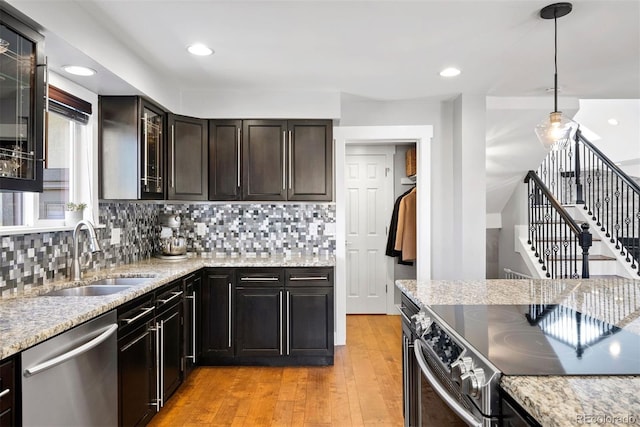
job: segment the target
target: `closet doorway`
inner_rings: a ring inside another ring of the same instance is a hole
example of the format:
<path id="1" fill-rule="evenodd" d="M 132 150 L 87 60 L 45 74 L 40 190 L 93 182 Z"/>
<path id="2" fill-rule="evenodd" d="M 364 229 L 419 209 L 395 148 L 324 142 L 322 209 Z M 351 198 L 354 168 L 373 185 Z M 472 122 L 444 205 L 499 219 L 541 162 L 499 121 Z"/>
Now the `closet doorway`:
<path id="1" fill-rule="evenodd" d="M 388 285 L 392 266 L 385 254 L 388 228 L 394 201 L 393 196 L 394 169 L 393 158 L 396 147 L 390 146 L 351 145 L 346 147 L 345 170 L 346 213 L 346 278 L 347 314 L 383 314 L 388 312 L 388 299 L 387 292 L 393 292 Z"/>

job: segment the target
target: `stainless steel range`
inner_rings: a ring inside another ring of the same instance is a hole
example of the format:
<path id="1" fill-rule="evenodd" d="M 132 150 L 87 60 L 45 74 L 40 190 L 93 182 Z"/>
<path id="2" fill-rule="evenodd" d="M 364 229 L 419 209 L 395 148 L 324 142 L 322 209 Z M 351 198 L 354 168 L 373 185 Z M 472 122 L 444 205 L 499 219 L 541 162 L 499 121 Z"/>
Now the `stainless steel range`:
<path id="1" fill-rule="evenodd" d="M 561 305 L 433 305 L 417 311 L 417 306 L 404 298 L 401 311 L 413 337 L 413 350 L 420 373 L 416 386 L 417 413 L 412 414 L 410 405 L 405 407 L 406 425 L 468 425 L 481 426 L 512 425 L 517 416 L 518 422 L 536 425 L 535 421 L 522 414 L 518 415 L 511 402 L 504 399 L 499 387 L 500 375 L 640 375 L 640 342 L 635 335 L 608 323 Z M 411 393 L 409 377 L 406 377 L 405 399 Z M 405 359 L 406 371 L 410 371 L 410 361 Z M 410 340 L 407 336 L 407 329 L 403 328 L 406 342 Z"/>

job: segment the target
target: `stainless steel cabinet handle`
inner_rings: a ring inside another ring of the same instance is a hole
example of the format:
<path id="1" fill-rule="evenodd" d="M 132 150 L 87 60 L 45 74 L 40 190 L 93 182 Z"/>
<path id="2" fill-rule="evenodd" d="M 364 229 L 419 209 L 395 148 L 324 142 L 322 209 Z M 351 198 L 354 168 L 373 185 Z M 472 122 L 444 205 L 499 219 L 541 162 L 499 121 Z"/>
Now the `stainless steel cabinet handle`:
<path id="1" fill-rule="evenodd" d="M 237 187 L 241 187 L 241 129 L 238 129 L 237 140 Z"/>
<path id="2" fill-rule="evenodd" d="M 282 156 L 282 189 L 285 190 L 286 188 L 286 131 L 283 131 L 283 135 Z"/>
<path id="3" fill-rule="evenodd" d="M 145 112 L 143 116 L 143 121 L 144 125 L 143 129 L 144 137 L 144 179 L 143 177 L 144 185 L 147 186 L 148 184 L 148 128 L 148 113 Z"/>
<path id="4" fill-rule="evenodd" d="M 9 394 L 11 390 L 10 389 L 6 389 L 1 392 L 0 393 L 0 398 L 1 398 Z"/>
<path id="5" fill-rule="evenodd" d="M 158 303 L 159 302 L 163 305 L 171 301 L 176 298 L 177 298 L 183 294 L 183 291 L 178 291 L 180 292 L 172 292 L 172 296 L 170 298 L 166 299 L 158 299 Z"/>
<path id="6" fill-rule="evenodd" d="M 280 334 L 280 355 L 283 355 L 283 299 L 283 291 L 279 291 L 280 297 L 279 305 L 280 315 L 280 328 L 279 326 Z"/>
<path id="7" fill-rule="evenodd" d="M 477 427 L 482 427 L 482 423 L 480 422 L 461 405 L 458 401 L 451 397 L 446 389 L 441 385 L 439 381 L 429 368 L 423 354 L 423 350 L 424 346 L 420 340 L 414 340 L 414 352 L 417 360 L 422 372 L 435 392 L 445 401 L 448 406 L 470 426 Z"/>
<path id="8" fill-rule="evenodd" d="M 288 279 L 291 281 L 327 281 L 329 277 L 325 276 L 295 276 Z"/>
<path id="9" fill-rule="evenodd" d="M 118 324 L 111 324 L 106 330 L 96 337 L 84 344 L 60 355 L 30 368 L 24 369 L 24 375 L 27 377 L 34 375 L 58 365 L 78 356 L 94 348 L 103 342 L 116 332 L 118 328 Z"/>
<path id="10" fill-rule="evenodd" d="M 228 285 L 228 348 L 232 348 L 232 285 L 230 282 Z"/>
<path id="11" fill-rule="evenodd" d="M 149 335 L 149 331 L 146 331 L 144 334 L 138 337 L 131 342 L 122 347 L 120 350 L 122 352 L 126 351 L 128 349 L 134 345 L 138 342 L 143 339 Z"/>
<path id="12" fill-rule="evenodd" d="M 293 131 L 289 130 L 288 135 L 289 138 L 288 143 L 289 152 L 288 153 L 288 161 L 289 159 L 288 166 L 289 180 L 288 187 L 290 191 L 292 188 L 292 132 Z"/>
<path id="13" fill-rule="evenodd" d="M 171 141 L 172 145 L 171 150 L 172 154 L 171 158 L 172 162 L 171 163 L 171 187 L 175 189 L 175 134 L 175 125 L 171 125 Z"/>
<path id="14" fill-rule="evenodd" d="M 287 350 L 286 354 L 289 355 L 290 353 L 290 327 L 291 323 L 290 316 L 290 291 L 286 291 L 287 304 L 286 311 L 287 319 L 286 317 L 287 326 L 286 330 L 287 338 Z"/>
<path id="15" fill-rule="evenodd" d="M 281 280 L 277 277 L 241 277 L 240 280 L 243 281 L 254 281 L 259 282 L 273 281 L 277 281 Z"/>
<path id="16" fill-rule="evenodd" d="M 156 407 L 158 412 L 163 406 L 163 373 L 164 369 L 163 365 L 164 361 L 163 352 L 164 345 L 163 344 L 163 340 L 164 336 L 163 331 L 164 321 L 159 321 L 161 322 L 157 324 L 156 333 L 157 338 L 156 343 L 156 366 L 157 370 L 156 375 L 156 397 L 157 403 Z"/>
<path id="17" fill-rule="evenodd" d="M 185 298 L 192 300 L 192 326 L 191 324 L 192 330 L 192 354 L 184 357 L 191 359 L 195 365 L 196 361 L 196 307 L 197 303 L 196 300 L 196 296 L 195 292 L 191 295 Z"/>
<path id="18" fill-rule="evenodd" d="M 151 311 L 154 310 L 154 307 L 150 307 L 148 308 L 144 308 L 141 313 L 134 317 L 130 319 L 120 319 L 123 321 L 127 324 L 130 324 L 134 322 L 143 317 Z"/>

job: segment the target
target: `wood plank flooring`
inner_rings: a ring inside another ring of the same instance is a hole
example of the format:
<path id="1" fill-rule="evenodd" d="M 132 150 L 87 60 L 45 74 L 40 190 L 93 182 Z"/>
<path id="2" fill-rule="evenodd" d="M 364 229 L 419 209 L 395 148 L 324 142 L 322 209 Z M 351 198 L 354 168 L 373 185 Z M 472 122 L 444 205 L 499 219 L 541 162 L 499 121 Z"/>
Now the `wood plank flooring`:
<path id="1" fill-rule="evenodd" d="M 401 322 L 399 316 L 375 315 L 348 315 L 347 320 L 347 346 L 336 346 L 334 367 L 198 367 L 159 413 L 152 420 L 150 426 L 247 426 L 344 427 L 353 426 L 398 427 L 403 425 L 402 400 Z"/>

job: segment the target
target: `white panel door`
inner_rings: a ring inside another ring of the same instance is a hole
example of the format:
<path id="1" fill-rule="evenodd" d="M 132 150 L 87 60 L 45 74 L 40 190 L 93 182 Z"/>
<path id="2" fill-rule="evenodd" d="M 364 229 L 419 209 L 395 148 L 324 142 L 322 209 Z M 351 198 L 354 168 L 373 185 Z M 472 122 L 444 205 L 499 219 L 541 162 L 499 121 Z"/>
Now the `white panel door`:
<path id="1" fill-rule="evenodd" d="M 390 171 L 392 156 L 384 154 L 353 154 L 363 151 L 362 147 L 354 147 L 354 150 L 347 150 L 345 175 L 346 181 L 346 194 L 347 210 L 346 232 L 347 314 L 358 314 L 387 313 L 386 277 L 388 260 L 385 255 L 387 237 L 386 232 L 390 218 L 387 213 L 391 212 L 392 204 L 388 194 L 388 180 L 393 180 Z"/>

